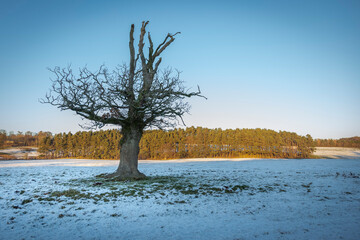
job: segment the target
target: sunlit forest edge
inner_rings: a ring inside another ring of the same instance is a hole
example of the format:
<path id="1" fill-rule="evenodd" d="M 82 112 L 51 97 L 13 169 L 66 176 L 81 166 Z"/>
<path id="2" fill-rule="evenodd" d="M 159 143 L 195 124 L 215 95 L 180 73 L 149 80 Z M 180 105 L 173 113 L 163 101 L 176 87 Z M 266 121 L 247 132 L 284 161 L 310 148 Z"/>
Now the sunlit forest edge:
<path id="1" fill-rule="evenodd" d="M 215 129 L 189 127 L 185 129 L 176 129 L 167 131 L 161 130 L 149 130 L 145 131 L 140 143 L 140 148 L 139 159 L 158 159 L 205 158 L 241 158 L 245 157 L 260 158 L 314 158 L 315 147 L 345 147 L 360 148 L 360 137 L 345 138 L 337 139 L 313 139 L 310 135 L 302 136 L 292 132 L 263 129 L 231 129 L 223 130 L 219 128 Z M 120 148 L 121 134 L 119 130 L 114 130 L 86 131 L 80 131 L 73 134 L 71 132 L 67 133 L 52 134 L 51 132 L 42 132 L 36 133 L 28 132 L 8 133 L 4 130 L 0 130 L 0 149 L 13 148 L 11 147 L 37 148 L 39 155 L 30 159 L 75 158 L 102 159 L 114 159 L 118 160 L 120 157 Z M 13 159 L 14 157 L 8 154 L 0 154 L 0 159 Z"/>

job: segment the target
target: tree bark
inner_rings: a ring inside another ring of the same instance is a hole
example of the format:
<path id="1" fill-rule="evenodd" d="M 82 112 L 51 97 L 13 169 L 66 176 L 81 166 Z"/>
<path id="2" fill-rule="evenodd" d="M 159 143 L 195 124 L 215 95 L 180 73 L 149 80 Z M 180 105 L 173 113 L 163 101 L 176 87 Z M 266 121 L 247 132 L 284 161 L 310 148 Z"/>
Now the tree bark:
<path id="1" fill-rule="evenodd" d="M 122 138 L 120 144 L 120 162 L 118 168 L 115 173 L 108 175 L 108 177 L 115 177 L 121 180 L 134 179 L 142 179 L 146 177 L 145 175 L 138 170 L 138 157 L 140 148 L 139 147 L 139 143 L 143 134 L 143 130 L 133 126 L 129 127 L 122 127 Z"/>

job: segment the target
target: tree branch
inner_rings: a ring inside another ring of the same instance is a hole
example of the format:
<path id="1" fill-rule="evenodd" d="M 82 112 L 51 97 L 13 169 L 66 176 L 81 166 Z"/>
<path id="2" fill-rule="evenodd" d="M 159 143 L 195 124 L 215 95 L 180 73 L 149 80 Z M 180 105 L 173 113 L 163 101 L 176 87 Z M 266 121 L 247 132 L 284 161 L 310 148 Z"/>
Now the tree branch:
<path id="1" fill-rule="evenodd" d="M 188 113 L 190 109 L 190 105 L 185 100 L 191 97 L 202 97 L 206 99 L 201 93 L 199 85 L 196 91 L 191 91 L 183 86 L 183 82 L 180 79 L 180 73 L 178 70 L 174 75 L 171 69 L 165 69 L 159 73 L 159 67 L 162 60 L 160 54 L 175 40 L 175 36 L 181 32 L 173 34 L 168 33 L 163 42 L 159 44 L 154 52 L 154 45 L 150 33 L 148 33 L 149 49 L 148 60 L 144 55 L 144 38 L 146 34 L 146 27 L 149 22 L 144 20 L 140 32 L 140 37 L 138 45 L 138 52 L 136 55 L 134 44 L 134 33 L 135 25 L 131 25 L 129 37 L 130 64 L 117 67 L 112 73 L 102 64 L 97 72 L 90 72 L 86 67 L 79 69 L 79 76 L 75 76 L 71 67 L 49 69 L 54 75 L 53 84 L 48 94 L 39 102 L 51 104 L 63 110 L 72 110 L 82 117 L 91 121 L 95 127 L 101 127 L 107 124 L 115 124 L 124 127 L 135 124 L 142 129 L 147 126 L 156 126 L 160 128 L 170 126 L 174 126 L 179 119 L 185 124 L 182 118 L 183 114 Z M 141 66 L 137 67 L 138 60 L 141 62 Z"/>

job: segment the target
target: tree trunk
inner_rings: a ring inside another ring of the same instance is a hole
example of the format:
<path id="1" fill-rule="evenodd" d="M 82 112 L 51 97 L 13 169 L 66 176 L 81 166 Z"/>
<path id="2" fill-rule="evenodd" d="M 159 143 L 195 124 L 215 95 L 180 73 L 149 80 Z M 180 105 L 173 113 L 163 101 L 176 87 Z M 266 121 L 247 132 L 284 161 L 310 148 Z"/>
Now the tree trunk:
<path id="1" fill-rule="evenodd" d="M 117 171 L 114 173 L 109 175 L 109 177 L 116 177 L 124 180 L 129 179 L 142 179 L 146 177 L 143 173 L 139 172 L 138 167 L 139 143 L 142 136 L 143 130 L 135 127 L 122 127 L 122 138 L 120 144 L 120 162 Z"/>

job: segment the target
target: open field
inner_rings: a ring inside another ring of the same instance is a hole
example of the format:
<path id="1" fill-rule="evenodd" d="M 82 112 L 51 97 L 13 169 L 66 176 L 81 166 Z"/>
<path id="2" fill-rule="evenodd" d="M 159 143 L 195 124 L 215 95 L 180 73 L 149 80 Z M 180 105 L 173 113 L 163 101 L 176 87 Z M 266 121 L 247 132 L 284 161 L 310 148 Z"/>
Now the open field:
<path id="1" fill-rule="evenodd" d="M 137 182 L 111 182 L 94 176 L 101 173 L 114 171 L 118 162 L 102 160 L 68 160 L 0 161 L 0 218 L 0 239 L 190 239 L 360 239 L 360 159 L 246 160 L 221 161 L 217 160 L 140 161 L 139 167 L 150 179 Z"/>
<path id="2" fill-rule="evenodd" d="M 8 157 L 16 159 L 22 159 L 35 158 L 39 156 L 40 154 L 37 152 L 37 148 L 31 147 L 14 147 L 12 148 L 4 149 L 0 149 L 0 161 L 2 158 L 6 158 Z"/>
<path id="3" fill-rule="evenodd" d="M 360 149 L 353 148 L 333 147 L 317 147 L 315 152 L 314 155 L 320 157 L 336 159 L 355 159 L 360 158 Z"/>

